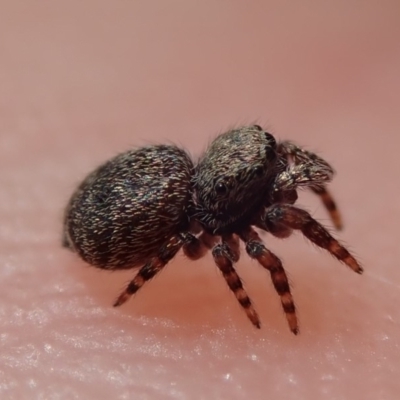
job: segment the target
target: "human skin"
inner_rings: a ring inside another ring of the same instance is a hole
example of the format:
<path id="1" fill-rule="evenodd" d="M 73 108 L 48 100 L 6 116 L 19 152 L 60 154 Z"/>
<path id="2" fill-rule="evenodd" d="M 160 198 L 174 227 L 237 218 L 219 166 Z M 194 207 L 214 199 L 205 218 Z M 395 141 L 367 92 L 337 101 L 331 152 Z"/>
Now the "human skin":
<path id="1" fill-rule="evenodd" d="M 288 2 L 256 1 L 249 4 L 242 2 L 118 2 L 73 0 L 65 3 L 16 1 L 3 4 L 0 16 L 0 185 L 0 399 L 166 399 L 265 399 L 397 399 L 400 388 L 399 311 L 400 281 L 398 233 L 399 217 L 400 73 L 400 4 L 396 1 Z M 101 162 L 126 149 L 151 143 L 175 143 L 187 149 L 196 159 L 217 134 L 231 127 L 257 122 L 280 139 L 289 139 L 316 151 L 334 165 L 337 174 L 330 187 L 344 217 L 344 230 L 336 233 L 317 197 L 302 192 L 298 203 L 325 224 L 359 259 L 366 271 L 361 277 L 297 234 L 282 241 L 263 234 L 267 247 L 281 257 L 290 279 L 300 321 L 300 335 L 294 336 L 289 330 L 268 274 L 243 252 L 237 268 L 261 318 L 262 328 L 257 331 L 249 322 L 218 271 L 210 255 L 193 263 L 180 254 L 130 301 L 116 310 L 111 304 L 135 272 L 106 272 L 90 267 L 61 246 L 62 214 L 69 197 L 82 178 Z"/>

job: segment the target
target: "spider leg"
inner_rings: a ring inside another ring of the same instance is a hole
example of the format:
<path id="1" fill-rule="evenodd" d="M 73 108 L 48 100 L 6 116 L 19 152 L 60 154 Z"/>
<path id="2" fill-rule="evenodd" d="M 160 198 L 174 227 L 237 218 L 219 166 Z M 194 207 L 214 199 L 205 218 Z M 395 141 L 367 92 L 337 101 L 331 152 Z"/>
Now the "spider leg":
<path id="1" fill-rule="evenodd" d="M 328 178 L 325 182 L 331 180 L 334 172 L 333 168 L 323 159 L 314 153 L 308 151 L 288 141 L 279 143 L 279 152 L 285 156 L 288 160 L 292 159 L 295 165 L 307 164 L 306 165 L 312 164 L 315 166 L 311 170 L 316 172 L 316 168 L 320 168 L 325 171 Z M 319 185 L 309 185 L 311 190 L 320 197 L 329 214 L 332 221 L 336 229 L 342 229 L 342 219 L 335 202 L 332 196 L 322 183 Z M 296 185 L 296 181 L 298 181 L 298 185 L 307 185 L 306 182 L 302 183 L 297 177 L 292 178 L 293 185 Z M 291 180 L 287 177 L 282 177 L 281 185 L 283 186 L 287 185 L 286 181 Z M 310 177 L 312 181 L 316 181 L 321 180 L 319 176 Z M 309 171 L 307 167 L 302 169 L 306 176 Z M 298 171 L 293 170 L 292 174 L 301 173 L 301 167 Z"/>
<path id="2" fill-rule="evenodd" d="M 187 234 L 186 235 L 186 242 L 183 246 L 183 251 L 186 256 L 190 259 L 192 260 L 196 260 L 203 257 L 209 249 L 209 248 L 199 236 L 199 238 L 189 233 Z"/>
<path id="3" fill-rule="evenodd" d="M 276 291 L 279 295 L 281 299 L 281 303 L 284 311 L 291 331 L 295 334 L 299 332 L 295 306 L 293 298 L 290 289 L 288 278 L 280 260 L 277 256 L 268 250 L 255 230 L 251 228 L 247 228 L 249 229 L 241 233 L 241 239 L 246 243 L 246 250 L 250 257 L 257 260 L 262 266 L 270 272 L 271 278 Z"/>
<path id="4" fill-rule="evenodd" d="M 215 245 L 219 237 L 211 235 L 204 231 L 197 237 L 190 233 L 184 233 L 185 241 L 183 248 L 183 252 L 189 259 L 193 260 L 197 260 L 201 258 L 206 254 L 208 250 L 212 249 Z"/>
<path id="5" fill-rule="evenodd" d="M 230 252 L 230 258 L 233 262 L 237 262 L 239 260 L 240 256 L 240 245 L 239 238 L 236 234 L 232 234 L 230 235 L 223 235 L 222 238 L 223 242 L 224 242 L 228 245 Z"/>
<path id="6" fill-rule="evenodd" d="M 288 237 L 292 234 L 293 230 L 285 225 L 281 223 L 269 220 L 265 220 L 260 223 L 256 221 L 255 225 L 259 228 L 270 233 L 276 237 L 281 238 L 283 239 Z"/>
<path id="7" fill-rule="evenodd" d="M 227 243 L 223 241 L 222 243 L 218 244 L 213 248 L 212 252 L 215 263 L 221 272 L 231 290 L 246 313 L 248 318 L 256 328 L 260 328 L 260 321 L 258 315 L 253 306 L 244 288 L 240 278 L 234 268 L 232 261 L 233 254 Z"/>
<path id="8" fill-rule="evenodd" d="M 273 193 L 280 192 L 289 192 L 297 189 L 300 187 L 311 187 L 320 186 L 327 182 L 331 181 L 333 177 L 333 170 L 322 164 L 317 164 L 310 162 L 304 162 L 304 163 L 292 165 L 282 172 L 277 175 L 273 184 Z"/>
<path id="9" fill-rule="evenodd" d="M 324 185 L 317 187 L 311 187 L 311 190 L 320 197 L 326 209 L 327 210 L 334 225 L 337 230 L 341 230 L 343 228 L 342 219 L 341 215 L 333 198 L 331 194 Z"/>
<path id="10" fill-rule="evenodd" d="M 199 238 L 204 244 L 208 249 L 212 249 L 216 244 L 218 242 L 219 238 L 218 236 L 212 235 L 208 233 L 205 231 L 204 231 L 200 234 Z"/>
<path id="11" fill-rule="evenodd" d="M 267 230 L 269 223 L 275 224 L 273 223 L 281 224 L 289 228 L 299 230 L 313 243 L 329 252 L 340 261 L 344 263 L 357 273 L 361 274 L 363 269 L 355 258 L 350 254 L 348 250 L 333 237 L 330 234 L 319 222 L 312 218 L 310 214 L 304 210 L 285 204 L 276 204 L 266 209 L 261 219 Z"/>
<path id="12" fill-rule="evenodd" d="M 180 249 L 184 243 L 185 239 L 183 236 L 173 236 L 161 250 L 159 254 L 141 268 L 133 279 L 119 296 L 113 305 L 116 307 L 121 305 L 127 301 L 134 294 L 148 281 L 164 268 L 167 263 L 173 258 Z"/>
<path id="13" fill-rule="evenodd" d="M 278 152 L 285 156 L 288 159 L 292 159 L 295 165 L 306 163 L 307 164 L 313 164 L 323 166 L 327 169 L 331 171 L 332 175 L 334 172 L 332 166 L 326 161 L 322 158 L 316 154 L 305 149 L 289 141 L 283 141 L 278 144 Z"/>

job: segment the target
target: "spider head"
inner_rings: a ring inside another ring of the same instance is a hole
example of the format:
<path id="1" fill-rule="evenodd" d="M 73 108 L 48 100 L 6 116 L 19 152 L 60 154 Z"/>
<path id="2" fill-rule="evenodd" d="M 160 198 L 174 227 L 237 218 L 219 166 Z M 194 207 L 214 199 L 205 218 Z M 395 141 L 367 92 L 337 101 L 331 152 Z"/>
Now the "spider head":
<path id="1" fill-rule="evenodd" d="M 205 229 L 215 234 L 234 231 L 239 225 L 245 221 L 249 222 L 249 218 L 258 211 L 261 205 L 265 202 L 272 178 L 276 173 L 276 168 L 278 156 L 276 149 L 276 142 L 273 136 L 257 125 L 231 130 L 218 136 L 212 143 L 198 163 L 194 177 L 194 189 L 195 217 L 203 225 Z"/>

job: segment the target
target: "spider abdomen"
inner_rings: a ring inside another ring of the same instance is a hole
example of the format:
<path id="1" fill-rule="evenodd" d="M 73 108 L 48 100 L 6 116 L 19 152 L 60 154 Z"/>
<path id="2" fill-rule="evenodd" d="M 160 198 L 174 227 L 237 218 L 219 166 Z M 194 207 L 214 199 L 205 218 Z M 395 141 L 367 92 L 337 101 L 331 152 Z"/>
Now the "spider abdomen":
<path id="1" fill-rule="evenodd" d="M 97 267 L 108 269 L 128 269 L 142 264 L 158 254 L 163 245 L 175 234 L 179 233 L 187 222 L 187 210 L 190 199 L 190 182 L 193 166 L 192 162 L 185 151 L 174 146 L 159 145 L 141 148 L 123 153 L 110 160 L 98 168 L 85 179 L 73 195 L 66 210 L 64 222 L 64 245 L 73 249 L 88 263 Z"/>

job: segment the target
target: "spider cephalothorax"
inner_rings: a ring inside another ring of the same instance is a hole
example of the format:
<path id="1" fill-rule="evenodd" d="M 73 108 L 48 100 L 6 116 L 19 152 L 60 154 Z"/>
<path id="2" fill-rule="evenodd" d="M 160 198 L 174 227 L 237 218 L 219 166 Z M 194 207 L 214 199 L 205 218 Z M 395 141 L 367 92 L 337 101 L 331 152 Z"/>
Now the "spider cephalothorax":
<path id="1" fill-rule="evenodd" d="M 278 159 L 276 140 L 272 135 L 263 131 L 258 126 L 253 126 L 229 131 L 217 137 L 212 143 L 197 165 L 194 179 L 195 183 L 194 198 L 196 205 L 196 211 L 195 218 L 199 220 L 208 232 L 214 234 L 219 234 L 237 229 L 242 224 L 249 225 L 249 215 L 270 197 L 270 187 L 276 171 L 282 171 L 282 164 Z"/>
<path id="2" fill-rule="evenodd" d="M 285 271 L 279 258 L 264 246 L 255 228 L 266 231 L 277 237 L 287 237 L 295 230 L 299 230 L 313 243 L 329 252 L 356 272 L 362 273 L 362 268 L 353 256 L 318 222 L 307 212 L 294 206 L 299 188 L 308 188 L 320 196 L 336 227 L 341 228 L 341 219 L 334 202 L 325 185 L 333 178 L 333 170 L 326 161 L 290 142 L 278 142 L 258 125 L 231 130 L 218 136 L 211 144 L 195 167 L 185 152 L 175 146 L 152 146 L 124 153 L 109 161 L 89 175 L 73 194 L 65 212 L 63 244 L 75 251 L 85 260 L 96 267 L 111 269 L 127 269 L 142 266 L 136 275 L 116 301 L 115 306 L 121 305 L 164 267 L 181 248 L 190 259 L 199 259 L 211 248 L 214 260 L 230 288 L 254 325 L 260 327 L 259 318 L 234 268 L 240 256 L 239 240 L 244 241 L 247 254 L 269 271 L 275 288 L 280 297 L 291 331 L 297 334 L 298 325 L 294 303 Z"/>

